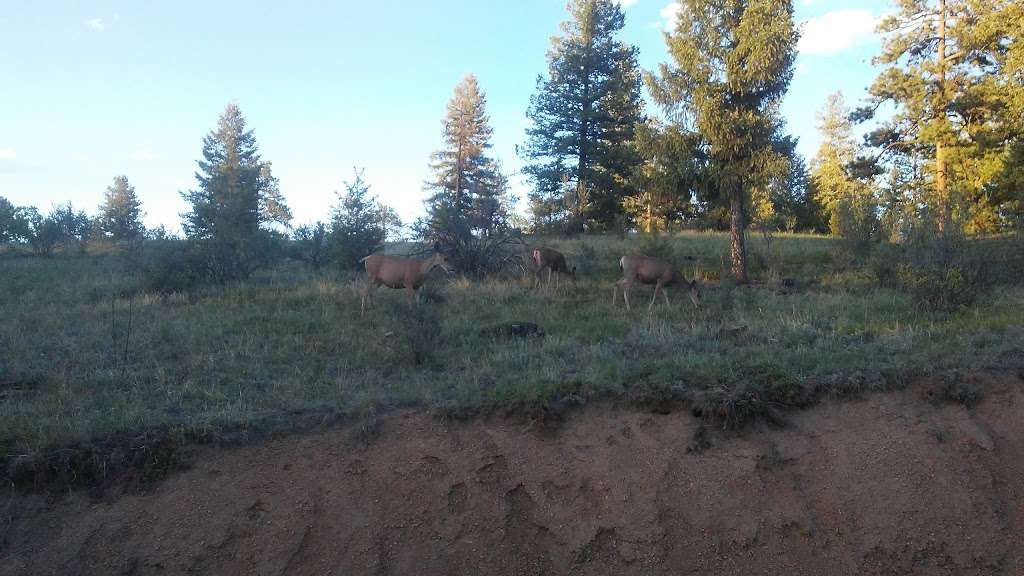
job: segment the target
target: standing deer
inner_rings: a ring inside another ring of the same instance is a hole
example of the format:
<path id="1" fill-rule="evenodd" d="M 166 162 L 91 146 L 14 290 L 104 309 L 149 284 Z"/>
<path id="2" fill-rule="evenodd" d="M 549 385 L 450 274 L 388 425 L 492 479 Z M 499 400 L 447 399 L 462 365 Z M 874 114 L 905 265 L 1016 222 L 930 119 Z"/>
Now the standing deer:
<path id="1" fill-rule="evenodd" d="M 666 261 L 658 258 L 644 256 L 628 255 L 620 258 L 620 268 L 624 276 L 614 285 L 612 305 L 616 305 L 618 290 L 622 289 L 624 301 L 628 311 L 630 307 L 628 295 L 635 282 L 648 285 L 655 285 L 654 293 L 648 310 L 652 309 L 659 291 L 664 297 L 667 306 L 669 301 L 665 287 L 675 285 L 686 285 L 689 290 L 689 297 L 696 307 L 700 305 L 700 290 L 696 281 L 687 281 L 681 272 Z"/>
<path id="2" fill-rule="evenodd" d="M 548 271 L 547 285 L 550 289 L 553 274 L 567 275 L 575 284 L 576 278 L 576 267 L 569 269 L 566 262 L 565 256 L 560 252 L 551 248 L 539 247 L 533 250 L 532 256 L 535 272 L 535 288 L 539 287 L 544 269 Z M 557 291 L 558 280 L 558 276 L 555 277 Z"/>
<path id="3" fill-rule="evenodd" d="M 395 289 L 405 288 L 408 302 L 410 306 L 419 301 L 419 289 L 425 281 L 429 273 L 435 268 L 439 267 L 449 274 L 452 270 L 445 256 L 439 252 L 435 252 L 432 256 L 424 260 L 413 258 L 387 255 L 378 253 L 372 254 L 362 259 L 368 276 L 368 285 L 362 297 L 361 310 L 365 314 L 367 300 L 372 306 L 375 289 L 382 284 Z"/>

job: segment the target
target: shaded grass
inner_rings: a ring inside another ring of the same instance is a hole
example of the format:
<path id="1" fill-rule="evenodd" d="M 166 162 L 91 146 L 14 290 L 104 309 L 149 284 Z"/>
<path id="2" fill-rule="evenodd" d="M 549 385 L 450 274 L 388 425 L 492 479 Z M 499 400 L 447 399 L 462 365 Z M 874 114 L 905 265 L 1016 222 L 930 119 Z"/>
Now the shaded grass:
<path id="1" fill-rule="evenodd" d="M 897 386 L 911 375 L 955 370 L 1000 369 L 1024 358 L 1024 331 L 1020 319 L 1024 288 L 999 286 L 986 304 L 955 313 L 925 313 L 915 309 L 905 295 L 862 282 L 844 282 L 830 264 L 834 242 L 829 238 L 781 235 L 772 242 L 774 269 L 755 268 L 755 279 L 770 285 L 770 277 L 790 278 L 804 290 L 784 290 L 708 283 L 701 308 L 694 308 L 680 291 L 671 292 L 673 306 L 646 313 L 648 289 L 637 289 L 633 312 L 609 304 L 619 255 L 635 250 L 641 240 L 599 236 L 553 241 L 582 272 L 578 286 L 550 296 L 531 292 L 529 279 L 472 281 L 440 276 L 432 279 L 421 309 L 408 311 L 399 292 L 382 291 L 377 308 L 361 318 L 358 293 L 350 277 L 328 273 L 318 277 L 299 264 L 284 264 L 245 283 L 166 297 L 139 292 L 140 283 L 120 256 L 0 258 L 0 453 L 8 460 L 42 458 L 61 446 L 74 446 L 158 429 L 183 442 L 254 432 L 272 422 L 279 429 L 306 413 L 328 418 L 371 418 L 379 410 L 422 405 L 456 416 L 495 410 L 548 411 L 605 396 L 642 402 L 689 401 L 704 415 L 734 426 L 780 408 L 805 405 L 822 394 L 847 394 Z M 686 233 L 669 240 L 687 275 L 718 278 L 728 238 L 720 234 Z M 501 338 L 490 327 L 517 322 L 535 322 L 546 335 L 540 338 Z"/>

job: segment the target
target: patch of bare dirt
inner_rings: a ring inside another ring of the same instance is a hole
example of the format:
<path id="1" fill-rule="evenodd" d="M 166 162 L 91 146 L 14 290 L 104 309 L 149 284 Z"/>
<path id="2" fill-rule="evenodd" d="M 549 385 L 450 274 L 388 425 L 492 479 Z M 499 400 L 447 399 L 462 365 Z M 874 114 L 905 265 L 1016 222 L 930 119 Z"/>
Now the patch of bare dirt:
<path id="1" fill-rule="evenodd" d="M 973 407 L 929 401 L 926 386 L 845 403 L 828 403 L 795 415 L 784 429 L 754 429 L 738 435 L 712 432 L 710 449 L 689 451 L 698 423 L 684 411 L 664 415 L 597 405 L 571 413 L 557 433 L 536 431 L 519 418 L 448 424 L 412 411 L 383 418 L 379 436 L 365 445 L 352 441 L 351 431 L 343 429 L 232 449 L 203 449 L 191 469 L 171 477 L 150 492 L 101 503 L 77 493 L 52 501 L 46 495 L 10 496 L 0 507 L 0 575 L 93 574 L 439 575 L 444 574 L 805 574 L 1024 575 L 1024 383 L 1017 377 L 976 376 L 985 397 Z"/>

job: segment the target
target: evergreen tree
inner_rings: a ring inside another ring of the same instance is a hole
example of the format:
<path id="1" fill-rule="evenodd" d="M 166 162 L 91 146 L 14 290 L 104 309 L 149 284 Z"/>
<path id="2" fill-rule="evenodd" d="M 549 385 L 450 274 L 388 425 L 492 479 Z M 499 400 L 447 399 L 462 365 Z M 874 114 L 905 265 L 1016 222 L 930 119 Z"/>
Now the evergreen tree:
<path id="1" fill-rule="evenodd" d="M 199 170 L 196 174 L 198 189 L 181 193 L 192 209 L 182 215 L 184 232 L 204 253 L 209 270 L 215 279 L 223 281 L 247 277 L 266 255 L 269 237 L 268 230 L 273 223 L 286 225 L 292 217 L 272 173 L 270 163 L 261 159 L 253 132 L 246 129 L 246 122 L 236 104 L 229 104 L 220 117 L 217 128 L 204 137 L 203 159 L 198 162 Z"/>
<path id="2" fill-rule="evenodd" d="M 673 63 L 661 65 L 659 77 L 651 78 L 652 95 L 670 114 L 694 126 L 703 139 L 708 153 L 707 176 L 713 191 L 729 199 L 732 273 L 737 280 L 746 282 L 747 270 L 745 235 L 749 205 L 755 191 L 767 189 L 773 179 L 788 173 L 789 158 L 779 150 L 781 122 L 779 106 L 792 78 L 798 32 L 793 19 L 793 9 L 791 0 L 683 0 L 676 29 L 665 36 Z"/>
<path id="3" fill-rule="evenodd" d="M 632 179 L 633 194 L 625 198 L 623 205 L 626 214 L 638 228 L 649 233 L 659 230 L 667 230 L 670 224 L 695 214 L 695 192 L 702 170 L 698 138 L 696 134 L 685 132 L 675 125 L 664 126 L 653 120 L 637 124 L 635 142 L 636 148 L 643 162 L 634 168 Z"/>
<path id="4" fill-rule="evenodd" d="M 864 182 L 854 178 L 850 171 L 850 167 L 857 157 L 858 150 L 852 134 L 852 123 L 849 117 L 850 113 L 841 94 L 837 92 L 829 95 L 824 108 L 818 115 L 818 129 L 822 137 L 822 142 L 816 155 L 812 162 L 812 174 L 818 199 L 824 211 L 826 219 L 833 234 L 838 234 L 843 225 L 840 221 L 841 216 L 850 212 L 841 206 L 847 202 L 866 200 L 860 196 L 870 195 L 870 187 Z"/>
<path id="5" fill-rule="evenodd" d="M 569 5 L 570 19 L 561 25 L 562 35 L 553 39 L 548 55 L 548 78 L 538 77 L 536 94 L 532 98 L 527 114 L 533 125 L 527 129 L 527 141 L 519 153 L 527 163 L 524 169 L 532 184 L 531 203 L 536 221 L 568 219 L 577 231 L 587 222 L 602 227 L 611 226 L 621 212 L 623 199 L 632 193 L 630 177 L 641 161 L 632 144 L 635 126 L 642 118 L 641 79 L 637 61 L 637 49 L 616 39 L 616 34 L 624 27 L 624 16 L 617 2 L 610 0 L 571 0 Z"/>
<path id="6" fill-rule="evenodd" d="M 103 233 L 117 241 L 133 241 L 141 238 L 144 233 L 144 227 L 141 221 L 141 204 L 127 178 L 122 175 L 114 178 L 113 182 L 106 190 L 103 203 L 99 206 L 98 224 L 99 228 Z"/>
<path id="7" fill-rule="evenodd" d="M 457 85 L 449 102 L 443 124 L 444 147 L 433 154 L 431 167 L 435 175 L 425 186 L 434 193 L 426 201 L 427 219 L 421 226 L 421 233 L 425 238 L 436 242 L 453 258 L 458 258 L 458 252 L 474 235 L 493 231 L 495 210 L 507 188 L 506 183 L 497 163 L 487 155 L 492 131 L 486 111 L 486 97 L 479 87 L 475 76 L 469 74 Z"/>
<path id="8" fill-rule="evenodd" d="M 899 0 L 897 12 L 880 23 L 879 31 L 887 35 L 882 52 L 874 61 L 884 68 L 870 89 L 870 104 L 858 112 L 859 119 L 869 119 L 883 103 L 895 105 L 895 113 L 869 136 L 869 142 L 880 150 L 881 160 L 901 155 L 916 158 L 924 169 L 927 194 L 924 199 L 941 229 L 953 218 L 971 221 L 978 232 L 997 225 L 999 205 L 1005 199 L 989 185 L 1006 167 L 1013 168 L 1012 146 L 1021 139 L 1021 106 L 1013 106 L 1020 93 L 1020 78 L 1014 76 L 1013 52 L 1024 25 L 1024 11 L 1015 0 Z"/>
<path id="9" fill-rule="evenodd" d="M 333 210 L 331 224 L 331 244 L 334 258 L 343 269 L 357 268 L 361 259 L 370 254 L 382 244 L 385 238 L 385 228 L 381 220 L 381 207 L 370 193 L 370 187 L 363 178 L 363 170 L 355 169 L 354 180 L 344 183 L 345 193 L 339 195 L 339 203 Z"/>

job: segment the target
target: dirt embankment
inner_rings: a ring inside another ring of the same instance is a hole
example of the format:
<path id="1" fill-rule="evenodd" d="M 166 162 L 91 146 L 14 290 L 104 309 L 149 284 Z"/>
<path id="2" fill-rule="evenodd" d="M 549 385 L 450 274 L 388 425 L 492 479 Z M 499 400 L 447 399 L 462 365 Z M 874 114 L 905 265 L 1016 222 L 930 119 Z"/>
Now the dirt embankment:
<path id="1" fill-rule="evenodd" d="M 533 430 L 523 420 L 505 419 L 446 424 L 423 414 L 405 413 L 385 418 L 377 438 L 366 444 L 353 443 L 351 431 L 339 430 L 229 450 L 202 449 L 193 468 L 161 483 L 150 493 L 100 503 L 78 494 L 47 502 L 42 495 L 8 500 L 1 522 L 0 575 L 87 574 L 538 574 L 997 574 L 1024 575 L 1024 383 L 1018 377 L 977 377 L 987 396 L 976 408 L 928 403 L 921 387 L 852 402 L 831 403 L 794 415 L 785 429 L 754 429 L 740 435 L 712 434 L 712 447 L 702 452 L 688 451 L 698 423 L 684 412 L 662 415 L 598 405 L 572 414 L 556 432 Z"/>

